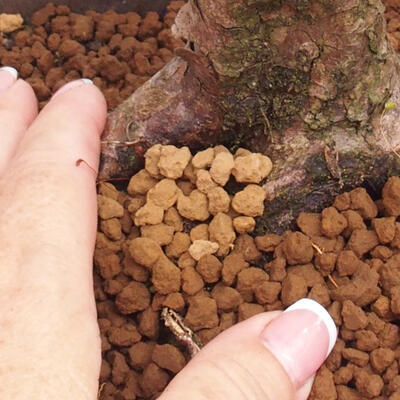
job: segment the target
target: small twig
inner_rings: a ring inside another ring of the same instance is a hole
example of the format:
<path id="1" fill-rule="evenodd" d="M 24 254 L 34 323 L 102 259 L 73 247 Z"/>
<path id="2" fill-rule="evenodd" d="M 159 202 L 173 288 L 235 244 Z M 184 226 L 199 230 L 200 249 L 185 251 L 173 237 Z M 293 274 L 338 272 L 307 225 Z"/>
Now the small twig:
<path id="1" fill-rule="evenodd" d="M 311 241 L 312 246 L 318 253 L 318 254 L 322 255 L 323 253 L 323 252 L 319 246 L 312 242 Z M 333 278 L 331 274 L 327 274 L 329 275 L 327 276 L 331 283 L 337 288 L 339 287 L 335 280 Z"/>
<path id="2" fill-rule="evenodd" d="M 338 285 L 331 275 L 332 274 L 328 274 L 328 278 L 330 281 L 335 287 L 336 288 L 340 287 Z"/>
<path id="3" fill-rule="evenodd" d="M 261 106 L 261 102 L 260 105 L 260 111 L 268 127 L 269 132 L 271 139 L 271 143 L 274 143 L 274 139 L 271 125 L 270 124 L 269 120 L 266 115 L 264 111 Z"/>
<path id="4" fill-rule="evenodd" d="M 104 389 L 105 383 L 104 381 L 100 386 L 97 397 L 99 400 Z"/>
<path id="5" fill-rule="evenodd" d="M 108 145 L 113 144 L 111 145 L 126 146 L 130 146 L 138 144 L 140 141 L 141 140 L 130 141 L 126 141 L 108 140 L 104 140 L 100 142 L 102 146 L 103 145 Z"/>
<path id="6" fill-rule="evenodd" d="M 187 349 L 189 353 L 192 358 L 199 352 L 202 347 L 202 344 L 200 340 L 194 332 L 184 324 L 182 317 L 173 310 L 165 306 L 162 310 L 161 316 L 164 321 L 166 327 L 171 331 L 178 341 L 182 343 Z"/>
<path id="7" fill-rule="evenodd" d="M 315 244 L 312 242 L 312 246 L 320 255 L 323 254 L 322 250 Z"/>

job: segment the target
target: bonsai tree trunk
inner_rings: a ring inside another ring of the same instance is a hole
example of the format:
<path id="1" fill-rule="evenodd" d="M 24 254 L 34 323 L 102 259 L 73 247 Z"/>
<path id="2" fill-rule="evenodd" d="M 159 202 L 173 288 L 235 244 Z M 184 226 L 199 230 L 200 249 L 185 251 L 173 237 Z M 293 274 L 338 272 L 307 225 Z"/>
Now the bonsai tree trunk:
<path id="1" fill-rule="evenodd" d="M 266 214 L 259 220 L 259 230 L 282 230 L 287 228 L 300 210 L 317 210 L 328 204 L 337 193 L 364 182 L 373 190 L 378 190 L 389 174 L 396 173 L 400 166 L 395 150 L 400 144 L 400 115 L 399 60 L 387 39 L 383 4 L 377 0 L 190 0 L 179 12 L 173 30 L 188 41 L 187 48 L 179 50 L 176 57 L 162 70 L 140 88 L 124 103 L 110 114 L 103 144 L 101 178 L 127 176 L 139 168 L 143 151 L 154 143 L 188 145 L 194 150 L 217 143 L 223 143 L 233 150 L 240 146 L 266 154 L 272 159 L 274 168 L 265 185 L 267 196 Z"/>

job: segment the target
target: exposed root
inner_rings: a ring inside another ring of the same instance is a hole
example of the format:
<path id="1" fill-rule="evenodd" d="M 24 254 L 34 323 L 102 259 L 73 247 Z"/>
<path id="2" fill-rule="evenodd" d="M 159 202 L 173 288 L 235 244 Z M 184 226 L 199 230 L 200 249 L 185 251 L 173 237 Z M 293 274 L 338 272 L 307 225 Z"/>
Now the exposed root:
<path id="1" fill-rule="evenodd" d="M 319 254 L 323 254 L 322 250 L 315 244 L 312 242 L 312 246 Z"/>
<path id="2" fill-rule="evenodd" d="M 105 386 L 105 383 L 102 383 L 99 388 L 98 392 L 97 399 L 101 399 L 100 398 Z"/>
<path id="3" fill-rule="evenodd" d="M 164 321 L 166 327 L 171 331 L 178 341 L 184 345 L 187 349 L 191 357 L 193 357 L 199 352 L 202 347 L 200 340 L 194 332 L 184 324 L 182 317 L 173 310 L 165 306 L 162 311 L 161 316 Z"/>
<path id="4" fill-rule="evenodd" d="M 336 288 L 338 288 L 339 287 L 337 283 L 334 279 L 331 274 L 327 274 L 329 275 L 327 276 L 329 280 L 334 286 Z M 318 254 L 322 255 L 323 253 L 323 252 L 320 247 L 316 245 L 316 244 L 312 242 L 312 246 L 318 253 Z"/>

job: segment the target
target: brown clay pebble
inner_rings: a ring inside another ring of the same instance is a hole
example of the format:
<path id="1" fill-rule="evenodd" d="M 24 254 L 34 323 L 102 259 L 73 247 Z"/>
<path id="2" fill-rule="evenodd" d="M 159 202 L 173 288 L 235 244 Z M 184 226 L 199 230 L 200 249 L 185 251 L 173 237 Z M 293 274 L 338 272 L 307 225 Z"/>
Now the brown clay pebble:
<path id="1" fill-rule="evenodd" d="M 209 238 L 208 225 L 206 224 L 200 224 L 191 229 L 190 234 L 190 238 L 193 243 L 196 240 L 208 240 Z"/>
<path id="2" fill-rule="evenodd" d="M 161 246 L 168 245 L 172 241 L 174 234 L 174 228 L 165 224 L 160 223 L 155 225 L 148 225 L 142 226 L 140 230 L 142 237 L 152 239 Z"/>
<path id="3" fill-rule="evenodd" d="M 323 234 L 328 237 L 332 238 L 337 236 L 346 228 L 348 224 L 346 218 L 342 215 L 333 207 L 328 207 L 323 210 L 321 214 L 322 217 L 321 222 L 321 229 Z"/>
<path id="4" fill-rule="evenodd" d="M 395 176 L 390 177 L 383 187 L 382 194 L 383 205 L 388 214 L 396 217 L 400 215 L 400 178 Z"/>
<path id="5" fill-rule="evenodd" d="M 193 330 L 197 331 L 201 329 L 208 328 L 213 328 L 217 326 L 219 322 L 217 311 L 217 304 L 215 300 L 204 296 L 194 297 L 190 300 L 188 310 L 185 317 L 185 321 Z"/>
<path id="6" fill-rule="evenodd" d="M 152 360 L 152 355 L 153 349 L 155 344 L 151 342 L 144 342 L 142 341 L 137 343 L 130 347 L 128 351 L 129 357 L 129 364 L 134 368 L 139 370 L 143 370 L 147 365 L 149 365 Z"/>
<path id="7" fill-rule="evenodd" d="M 306 235 L 310 237 L 317 236 L 322 236 L 321 225 L 321 215 L 314 213 L 309 213 L 301 212 L 297 218 L 296 222 L 301 231 Z"/>
<path id="8" fill-rule="evenodd" d="M 356 331 L 366 328 L 368 324 L 368 320 L 366 315 L 362 309 L 349 300 L 344 300 L 342 308 L 342 315 L 344 323 L 344 326 L 348 329 Z"/>
<path id="9" fill-rule="evenodd" d="M 182 294 L 177 292 L 175 293 L 171 293 L 167 295 L 163 303 L 163 307 L 168 307 L 179 312 L 182 311 L 185 305 L 185 301 Z"/>
<path id="10" fill-rule="evenodd" d="M 249 267 L 239 272 L 237 276 L 237 281 L 236 288 L 242 296 L 245 301 L 250 302 L 253 300 L 253 296 L 255 288 L 260 284 L 264 282 L 268 281 L 269 278 L 267 273 L 263 270 L 259 268 L 253 267 Z"/>
<path id="11" fill-rule="evenodd" d="M 189 266 L 189 267 L 184 268 L 181 274 L 182 280 L 182 289 L 185 293 L 189 295 L 193 295 L 198 292 L 204 287 L 204 283 L 202 278 L 194 268 Z"/>
<path id="12" fill-rule="evenodd" d="M 116 304 L 119 311 L 124 314 L 129 314 L 146 309 L 150 303 L 150 293 L 146 287 L 146 286 L 138 282 L 133 281 L 128 285 L 120 292 L 116 298 Z"/>
<path id="13" fill-rule="evenodd" d="M 167 178 L 176 179 L 181 177 L 185 168 L 191 159 L 191 155 L 190 150 L 186 147 L 178 148 L 171 145 L 163 146 L 162 145 L 159 160 L 157 165 L 161 174 Z"/>
<path id="14" fill-rule="evenodd" d="M 153 266 L 152 271 L 152 276 L 151 280 L 156 290 L 161 294 L 167 294 L 179 291 L 181 283 L 181 276 L 180 269 L 173 264 L 167 257 L 161 256 L 156 262 Z"/>
<path id="15" fill-rule="evenodd" d="M 370 361 L 373 368 L 378 374 L 382 373 L 387 368 L 391 365 L 395 358 L 395 354 L 394 351 L 388 348 L 377 348 L 379 349 L 374 349 L 370 354 Z"/>
<path id="16" fill-rule="evenodd" d="M 290 274 L 282 281 L 282 292 L 281 296 L 283 305 L 287 307 L 294 303 L 302 298 L 306 297 L 307 293 L 307 288 L 306 281 L 300 276 L 294 274 Z"/>
<path id="17" fill-rule="evenodd" d="M 329 369 L 324 366 L 322 366 L 316 375 L 314 384 L 309 397 L 310 400 L 337 400 L 337 394 L 334 381 L 333 373 Z"/>
<path id="18" fill-rule="evenodd" d="M 100 218 L 101 218 L 105 220 L 116 217 L 118 218 L 122 217 L 124 213 L 123 208 L 117 201 L 109 197 L 106 197 L 102 195 L 98 195 L 97 197 L 98 201 L 98 210 Z"/>
<path id="19" fill-rule="evenodd" d="M 232 200 L 232 206 L 235 211 L 246 216 L 255 217 L 262 215 L 264 211 L 264 202 L 266 195 L 265 191 L 259 186 L 253 184 L 249 184 L 241 191 L 235 194 Z"/>
<path id="20" fill-rule="evenodd" d="M 286 237 L 283 242 L 282 249 L 289 264 L 303 264 L 307 263 L 311 261 L 314 253 L 310 239 L 303 234 L 299 232 L 290 232 Z"/>
<path id="21" fill-rule="evenodd" d="M 145 224 L 154 225 L 159 224 L 163 221 L 164 212 L 163 208 L 156 205 L 151 202 L 147 202 L 143 207 L 139 208 L 135 214 L 134 221 L 135 225 L 138 226 L 147 225 Z"/>
<path id="22" fill-rule="evenodd" d="M 267 303 L 270 304 L 274 303 L 277 299 L 279 294 L 281 291 L 281 284 L 278 282 L 273 282 L 265 281 L 260 284 L 256 286 L 254 290 L 255 296 L 259 304 L 265 304 Z"/>
<path id="23" fill-rule="evenodd" d="M 256 222 L 253 217 L 240 216 L 233 219 L 233 225 L 235 229 L 238 234 L 243 234 L 251 232 L 253 232 L 254 228 L 255 228 Z"/>
<path id="24" fill-rule="evenodd" d="M 218 258 L 212 255 L 208 254 L 200 258 L 197 264 L 196 269 L 206 283 L 214 283 L 218 281 L 221 275 L 222 265 Z"/>
<path id="25" fill-rule="evenodd" d="M 389 243 L 394 239 L 395 233 L 395 217 L 387 217 L 385 218 L 376 218 L 372 220 L 372 225 L 378 237 L 380 243 L 385 244 Z"/>
<path id="26" fill-rule="evenodd" d="M 166 210 L 172 207 L 175 203 L 177 199 L 178 193 L 178 188 L 174 180 L 168 179 L 163 179 L 152 187 L 147 193 L 147 200 L 160 207 Z"/>
<path id="27" fill-rule="evenodd" d="M 342 352 L 343 357 L 347 360 L 361 367 L 365 367 L 368 363 L 369 359 L 368 353 L 352 348 L 344 348 Z"/>
<path id="28" fill-rule="evenodd" d="M 135 238 L 130 242 L 129 247 L 129 252 L 132 258 L 138 263 L 149 268 L 151 268 L 158 259 L 163 256 L 162 250 L 159 244 L 153 240 L 148 238 Z"/>
<path id="29" fill-rule="evenodd" d="M 229 152 L 223 152 L 216 154 L 212 162 L 210 170 L 210 174 L 213 180 L 221 186 L 225 186 L 225 185 L 229 179 L 232 170 L 234 166 L 234 160 L 232 154 Z"/>
<path id="30" fill-rule="evenodd" d="M 243 303 L 243 299 L 238 291 L 230 287 L 226 286 L 222 284 L 217 284 L 212 291 L 212 296 L 215 300 L 217 304 L 219 310 L 227 311 L 231 311 L 236 310 L 239 305 Z"/>
<path id="31" fill-rule="evenodd" d="M 157 364 L 161 368 L 163 368 L 176 374 L 185 366 L 186 362 L 185 358 L 180 351 L 176 347 L 169 344 L 165 344 L 163 345 L 155 345 L 153 350 L 152 357 L 153 362 Z"/>
<path id="32" fill-rule="evenodd" d="M 251 154 L 237 156 L 234 161 L 234 167 L 232 172 L 237 182 L 254 183 L 259 183 L 268 176 L 272 169 L 272 162 L 268 157 L 258 153 L 249 153 Z"/>
<path id="33" fill-rule="evenodd" d="M 188 197 L 181 193 L 178 194 L 177 205 L 177 210 L 181 216 L 190 220 L 204 221 L 208 219 L 209 215 L 208 204 L 208 200 L 206 195 L 197 190 L 193 190 Z"/>
<path id="34" fill-rule="evenodd" d="M 222 280 L 227 286 L 231 286 L 234 282 L 237 275 L 240 271 L 248 267 L 249 265 L 244 259 L 241 253 L 235 252 L 225 257 L 222 268 Z"/>
<path id="35" fill-rule="evenodd" d="M 352 250 L 359 258 L 369 251 L 379 244 L 378 238 L 375 232 L 370 230 L 364 229 L 355 229 L 352 234 L 349 240 L 348 244 L 348 248 Z"/>
<path id="36" fill-rule="evenodd" d="M 218 255 L 226 255 L 229 251 L 236 237 L 233 227 L 232 219 L 227 214 L 223 213 L 218 213 L 212 220 L 209 225 L 209 234 L 211 242 L 215 242 L 219 244 Z"/>
<path id="37" fill-rule="evenodd" d="M 363 395 L 369 398 L 377 396 L 381 393 L 384 383 L 381 377 L 375 374 L 371 374 L 364 370 L 362 370 L 356 374 L 355 384 L 358 391 Z"/>
<path id="38" fill-rule="evenodd" d="M 214 149 L 212 148 L 208 148 L 208 149 L 201 151 L 200 151 L 193 156 L 192 161 L 193 167 L 197 169 L 207 168 L 211 166 L 212 162 L 214 159 Z"/>
<path id="39" fill-rule="evenodd" d="M 339 254 L 337 258 L 336 265 L 337 270 L 340 276 L 345 276 L 354 274 L 358 268 L 360 261 L 353 251 L 351 250 L 342 250 Z"/>
<path id="40" fill-rule="evenodd" d="M 363 218 L 369 220 L 376 217 L 377 213 L 377 207 L 373 201 L 364 188 L 358 188 L 351 191 L 350 194 L 351 204 L 350 208 L 353 210 L 359 211 Z"/>
<path id="41" fill-rule="evenodd" d="M 169 379 L 168 373 L 162 369 L 158 367 L 155 363 L 150 363 L 144 370 L 140 381 L 140 385 L 144 392 L 146 396 L 150 396 L 159 392 L 163 390 L 167 384 Z"/>

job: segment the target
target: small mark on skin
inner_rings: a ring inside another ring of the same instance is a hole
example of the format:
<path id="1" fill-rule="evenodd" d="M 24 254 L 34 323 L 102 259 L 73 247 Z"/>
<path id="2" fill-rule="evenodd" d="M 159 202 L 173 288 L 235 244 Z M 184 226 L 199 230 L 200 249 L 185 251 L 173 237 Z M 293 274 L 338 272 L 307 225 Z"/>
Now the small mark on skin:
<path id="1" fill-rule="evenodd" d="M 78 159 L 75 163 L 76 167 L 79 167 L 83 162 L 97 177 L 97 171 L 91 166 L 83 159 L 79 158 L 81 159 Z"/>

